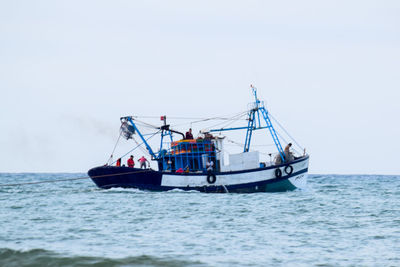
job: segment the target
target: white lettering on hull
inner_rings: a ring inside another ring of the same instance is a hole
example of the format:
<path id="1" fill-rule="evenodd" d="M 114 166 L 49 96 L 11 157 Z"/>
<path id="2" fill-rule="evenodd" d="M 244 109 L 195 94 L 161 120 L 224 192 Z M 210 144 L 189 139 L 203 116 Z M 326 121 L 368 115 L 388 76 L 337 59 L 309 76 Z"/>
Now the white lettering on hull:
<path id="1" fill-rule="evenodd" d="M 307 183 L 308 173 L 306 172 L 307 173 L 303 173 L 290 178 L 289 179 L 290 182 L 297 188 L 303 189 L 306 188 Z"/>

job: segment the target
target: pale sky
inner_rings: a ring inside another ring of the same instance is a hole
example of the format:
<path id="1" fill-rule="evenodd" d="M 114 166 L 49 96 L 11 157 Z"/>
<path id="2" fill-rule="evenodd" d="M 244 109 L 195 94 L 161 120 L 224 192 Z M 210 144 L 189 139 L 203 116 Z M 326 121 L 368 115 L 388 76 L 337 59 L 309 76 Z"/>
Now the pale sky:
<path id="1" fill-rule="evenodd" d="M 310 154 L 310 173 L 359 174 L 400 174 L 399 154 L 400 150 L 399 102 L 400 96 L 400 1 L 114 1 L 14 1 L 0 1 L 0 123 L 0 172 L 86 172 L 89 168 L 106 163 L 118 136 L 119 117 L 129 115 L 208 117 L 237 113 L 244 110 L 252 99 L 249 84 L 255 84 L 261 99 L 265 101 L 269 110 Z M 118 153 L 126 152 L 136 143 L 123 141 Z M 188 126 L 177 126 L 177 130 L 186 131 Z M 194 132 L 201 130 L 194 125 Z M 178 125 L 182 121 L 170 121 Z"/>

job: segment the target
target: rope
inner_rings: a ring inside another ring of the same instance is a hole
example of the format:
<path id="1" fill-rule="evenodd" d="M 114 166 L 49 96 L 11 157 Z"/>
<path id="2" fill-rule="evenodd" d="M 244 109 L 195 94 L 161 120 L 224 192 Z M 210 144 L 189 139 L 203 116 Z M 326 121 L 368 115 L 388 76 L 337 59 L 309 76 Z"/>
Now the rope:
<path id="1" fill-rule="evenodd" d="M 227 138 L 227 141 L 231 143 L 236 146 L 243 147 L 244 145 L 244 144 L 237 142 L 233 140 Z M 256 146 L 260 147 L 263 146 L 275 146 L 275 144 L 267 144 L 263 145 L 253 145 L 253 147 Z M 259 151 L 257 151 L 261 154 L 265 155 L 274 154 L 278 154 L 276 153 L 267 153 Z M 251 151 L 255 151 L 257 150 L 251 149 L 249 150 Z M 228 143 L 227 145 L 229 146 Z"/>
<path id="2" fill-rule="evenodd" d="M 120 133 L 116 143 L 115 144 L 115 145 L 112 152 L 110 157 L 107 161 L 107 165 L 108 164 L 112 161 L 113 155 L 118 144 L 121 136 L 122 135 L 121 128 L 120 129 Z"/>
<path id="3" fill-rule="evenodd" d="M 274 144 L 266 144 L 262 145 L 251 145 L 251 147 L 272 147 L 276 145 Z M 225 146 L 235 146 L 242 147 L 245 145 L 243 144 L 238 145 L 240 144 L 238 143 L 231 142 L 232 143 L 234 144 L 225 144 Z M 230 142 L 230 141 L 228 139 L 228 142 Z"/>
<path id="4" fill-rule="evenodd" d="M 80 180 L 87 179 L 95 179 L 112 176 L 117 176 L 130 174 L 137 173 L 146 172 L 149 170 L 142 170 L 144 171 L 125 172 L 127 173 L 112 174 L 100 175 L 91 177 L 87 176 L 74 178 L 61 179 L 53 180 L 37 181 L 33 182 L 17 183 L 11 184 L 0 184 L 0 187 L 9 186 L 29 185 L 37 184 L 50 183 L 66 181 Z"/>
<path id="5" fill-rule="evenodd" d="M 236 120 L 233 120 L 225 124 L 221 127 L 221 129 L 225 129 L 226 127 L 230 126 L 241 119 L 242 116 L 243 116 L 245 115 L 240 115 Z M 214 125 L 213 127 L 215 127 Z"/>
<path id="6" fill-rule="evenodd" d="M 84 176 L 86 177 L 70 178 L 66 179 L 50 180 L 41 181 L 31 182 L 22 183 L 8 184 L 0 184 L 0 188 L 2 186 L 10 186 L 27 185 L 37 184 L 48 183 L 64 181 L 69 181 L 76 180 L 87 179 L 91 177 Z"/>
<path id="7" fill-rule="evenodd" d="M 237 120 L 236 117 L 241 115 L 245 112 L 239 112 L 241 113 L 236 113 L 231 117 L 227 118 L 221 117 L 215 117 L 207 118 L 195 121 L 189 122 L 192 123 L 196 123 L 203 122 L 211 120 L 230 120 L 228 121 L 232 120 L 236 121 Z"/>
<path id="8" fill-rule="evenodd" d="M 151 155 L 148 150 L 145 149 L 141 146 L 139 144 L 136 139 L 134 138 L 132 138 L 135 142 L 138 146 L 139 145 L 139 149 L 145 154 L 149 157 L 151 158 Z M 150 160 L 149 162 L 148 160 L 149 168 L 151 165 Z"/>
<path id="9" fill-rule="evenodd" d="M 193 120 L 205 120 L 212 119 L 214 118 L 191 117 L 181 117 L 171 116 L 167 116 L 167 119 L 172 119 Z M 159 116 L 132 116 L 130 117 L 139 118 L 155 118 L 159 119 L 161 117 Z M 217 117 L 219 118 L 217 119 L 229 119 L 229 117 L 231 114 L 225 116 L 228 118 Z M 235 112 L 234 114 L 236 114 Z"/>
<path id="10" fill-rule="evenodd" d="M 238 146 L 242 147 L 245 145 L 241 143 L 230 139 L 226 137 L 226 140 L 231 143 Z"/>
<path id="11" fill-rule="evenodd" d="M 233 119 L 237 116 L 237 113 L 233 113 L 235 114 L 230 114 L 218 117 L 203 118 L 199 118 L 181 117 L 167 117 L 170 119 L 192 119 L 196 121 L 185 122 L 187 123 L 175 124 L 174 124 L 170 126 L 176 127 L 184 125 L 190 125 L 191 129 L 193 124 L 198 123 L 204 122 L 212 120 L 235 120 L 237 119 Z M 242 112 L 238 113 L 241 114 Z"/>
<path id="12" fill-rule="evenodd" d="M 141 126 L 150 128 L 159 129 L 159 127 L 145 122 L 135 119 L 136 124 L 138 125 L 142 124 Z"/>
<path id="13" fill-rule="evenodd" d="M 277 130 L 276 132 L 277 134 L 281 140 L 283 140 L 287 145 L 289 143 Z M 301 154 L 298 150 L 293 147 L 292 148 L 297 154 L 301 155 Z"/>
<path id="14" fill-rule="evenodd" d="M 243 112 L 241 112 L 237 114 L 231 118 L 232 121 L 227 122 L 229 123 L 223 122 L 221 122 L 211 126 L 207 127 L 207 128 L 211 129 L 219 125 L 220 125 L 224 124 L 224 128 L 225 127 L 232 124 L 237 121 L 240 120 L 241 117 L 247 114 L 247 111 Z M 223 127 L 220 128 L 223 129 Z"/>
<path id="15" fill-rule="evenodd" d="M 149 154 L 149 152 L 140 145 L 142 144 L 138 144 L 140 143 L 134 138 L 132 138 L 137 145 L 140 150 L 144 153 Z"/>

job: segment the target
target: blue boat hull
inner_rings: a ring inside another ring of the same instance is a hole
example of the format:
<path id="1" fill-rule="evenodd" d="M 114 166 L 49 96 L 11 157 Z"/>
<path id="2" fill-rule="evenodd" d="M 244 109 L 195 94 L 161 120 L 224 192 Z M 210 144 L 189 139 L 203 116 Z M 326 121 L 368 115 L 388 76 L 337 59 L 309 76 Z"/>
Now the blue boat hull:
<path id="1" fill-rule="evenodd" d="M 193 190 L 210 193 L 233 192 L 242 193 L 265 192 L 278 192 L 294 190 L 299 187 L 295 180 L 307 179 L 308 165 L 308 156 L 287 164 L 255 169 L 230 172 L 215 173 L 216 179 L 214 183 L 207 182 L 207 174 L 203 173 L 187 173 L 179 174 L 168 172 L 157 171 L 150 169 L 141 169 L 124 167 L 106 166 L 97 167 L 89 170 L 88 174 L 97 186 L 104 189 L 108 189 L 113 187 L 130 188 L 136 188 L 141 190 L 158 191 L 166 191 L 176 189 L 184 190 L 188 191 Z M 289 174 L 285 173 L 285 169 L 288 165 L 293 166 L 293 172 Z M 281 177 L 276 177 L 275 172 L 276 169 L 281 169 L 283 174 Z M 261 177 L 258 179 L 252 179 L 255 177 Z"/>

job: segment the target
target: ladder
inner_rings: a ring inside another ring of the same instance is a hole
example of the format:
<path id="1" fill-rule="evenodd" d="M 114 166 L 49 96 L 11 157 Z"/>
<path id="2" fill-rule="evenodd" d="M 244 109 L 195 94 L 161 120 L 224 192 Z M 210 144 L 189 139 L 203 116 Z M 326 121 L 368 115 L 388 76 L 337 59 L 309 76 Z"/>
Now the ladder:
<path id="1" fill-rule="evenodd" d="M 260 107 L 259 110 L 261 110 L 261 112 L 267 124 L 267 128 L 268 128 L 270 132 L 274 142 L 280 154 L 283 163 L 284 162 L 285 162 L 284 152 L 281 145 L 275 130 L 272 124 L 268 115 L 268 113 L 264 107 Z"/>

